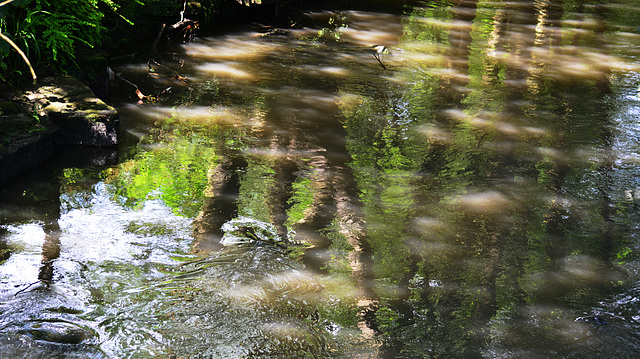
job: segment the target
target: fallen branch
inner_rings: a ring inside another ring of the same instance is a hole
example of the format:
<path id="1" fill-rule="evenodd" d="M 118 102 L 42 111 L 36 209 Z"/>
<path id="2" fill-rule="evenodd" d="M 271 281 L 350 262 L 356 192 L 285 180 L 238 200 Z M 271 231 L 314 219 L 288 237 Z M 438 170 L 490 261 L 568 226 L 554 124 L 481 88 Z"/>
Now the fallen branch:
<path id="1" fill-rule="evenodd" d="M 169 26 L 167 37 L 170 42 L 173 36 L 182 36 L 182 41 L 192 40 L 194 33 L 199 27 L 198 21 L 194 20 L 187 19 L 185 18 L 178 22 Z"/>

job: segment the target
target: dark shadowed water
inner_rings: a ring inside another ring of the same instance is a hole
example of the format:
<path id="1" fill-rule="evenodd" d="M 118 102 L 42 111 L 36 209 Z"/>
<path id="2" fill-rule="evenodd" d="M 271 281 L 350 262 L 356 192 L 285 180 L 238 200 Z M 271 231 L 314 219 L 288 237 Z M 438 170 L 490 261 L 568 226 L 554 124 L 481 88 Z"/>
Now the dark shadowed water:
<path id="1" fill-rule="evenodd" d="M 36 170 L 0 186 L 0 358 L 634 358 L 640 355 L 640 275 L 638 223 L 640 216 L 640 5 L 635 1 L 451 1 L 439 0 L 381 12 L 377 6 L 309 11 L 281 29 L 255 23 L 221 34 L 196 37 L 192 42 L 132 62 L 111 64 L 122 80 L 109 90 L 122 118 L 121 146 L 113 149 L 60 148 L 55 159 Z"/>

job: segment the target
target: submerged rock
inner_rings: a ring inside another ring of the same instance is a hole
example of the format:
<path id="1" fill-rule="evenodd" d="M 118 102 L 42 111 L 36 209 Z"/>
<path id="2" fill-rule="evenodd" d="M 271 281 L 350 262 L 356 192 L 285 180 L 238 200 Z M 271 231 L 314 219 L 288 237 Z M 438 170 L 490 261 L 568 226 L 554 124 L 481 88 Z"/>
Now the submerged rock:
<path id="1" fill-rule="evenodd" d="M 319 317 L 318 308 L 329 301 L 329 294 L 324 292 L 324 288 L 319 278 L 288 256 L 287 251 L 277 246 L 256 243 L 228 246 L 204 259 L 181 266 L 172 279 L 158 284 L 153 290 L 169 294 L 153 308 L 160 318 L 157 329 L 178 358 L 321 358 L 340 357 L 331 355 L 331 347 L 344 338 L 332 337 Z M 164 287 L 171 288 L 169 293 Z"/>
<path id="2" fill-rule="evenodd" d="M 223 224 L 222 229 L 224 235 L 221 240 L 221 244 L 226 245 L 230 245 L 243 243 L 262 242 L 282 242 L 284 241 L 278 234 L 274 225 L 256 220 L 248 217 L 239 217 Z"/>
<path id="3" fill-rule="evenodd" d="M 80 344 L 88 340 L 93 339 L 94 336 L 92 332 L 75 324 L 66 322 L 40 322 L 32 325 L 27 329 L 23 331 L 34 339 L 55 343 L 66 344 Z"/>

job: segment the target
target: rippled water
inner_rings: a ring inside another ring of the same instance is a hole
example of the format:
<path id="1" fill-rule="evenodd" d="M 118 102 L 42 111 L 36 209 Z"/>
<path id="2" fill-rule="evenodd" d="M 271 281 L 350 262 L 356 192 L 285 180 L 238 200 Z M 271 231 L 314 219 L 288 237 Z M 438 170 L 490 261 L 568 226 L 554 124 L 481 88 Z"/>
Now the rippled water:
<path id="1" fill-rule="evenodd" d="M 182 357 L 279 358 L 289 357 L 406 358 L 439 357 L 544 358 L 636 357 L 640 351 L 637 260 L 639 187 L 638 142 L 640 8 L 633 2 L 578 3 L 562 2 L 433 2 L 404 7 L 401 15 L 365 9 L 309 11 L 282 28 L 254 24 L 213 36 L 202 36 L 172 50 L 132 62 L 111 64 L 123 80 L 110 90 L 122 121 L 121 147 L 91 154 L 84 149 L 60 149 L 57 160 L 2 186 L 0 202 L 0 244 L 5 260 L 0 267 L 0 357 L 178 358 Z M 131 84 L 137 85 L 144 97 L 141 101 Z"/>

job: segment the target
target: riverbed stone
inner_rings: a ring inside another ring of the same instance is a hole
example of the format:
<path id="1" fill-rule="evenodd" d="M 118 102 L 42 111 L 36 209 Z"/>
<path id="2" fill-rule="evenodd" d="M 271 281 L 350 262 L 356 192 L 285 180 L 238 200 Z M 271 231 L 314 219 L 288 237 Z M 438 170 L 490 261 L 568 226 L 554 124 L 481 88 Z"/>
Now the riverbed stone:
<path id="1" fill-rule="evenodd" d="M 95 336 L 87 329 L 75 324 L 66 322 L 41 322 L 34 324 L 23 332 L 35 339 L 53 343 L 68 344 L 79 344 L 91 339 Z"/>

